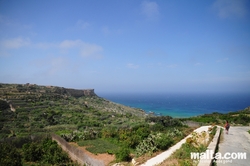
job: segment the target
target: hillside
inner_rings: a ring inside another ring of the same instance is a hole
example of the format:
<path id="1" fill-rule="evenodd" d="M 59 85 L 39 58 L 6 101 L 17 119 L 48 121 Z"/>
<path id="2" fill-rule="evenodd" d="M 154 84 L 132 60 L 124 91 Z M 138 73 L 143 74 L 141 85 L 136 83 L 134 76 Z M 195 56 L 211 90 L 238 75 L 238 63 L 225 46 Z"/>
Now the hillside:
<path id="1" fill-rule="evenodd" d="M 80 90 L 66 88 L 53 86 L 40 86 L 33 84 L 0 84 L 0 120 L 1 118 L 0 127 L 0 138 L 3 138 L 12 136 L 25 135 L 33 133 L 49 132 L 51 131 L 56 132 L 62 130 L 68 130 L 68 132 L 80 129 L 89 128 L 98 128 L 106 126 L 123 126 L 136 124 L 144 119 L 145 113 L 141 110 L 120 105 L 99 97 L 94 93 L 94 89 Z"/>
<path id="2" fill-rule="evenodd" d="M 223 113 L 214 112 L 210 114 L 206 114 L 188 118 L 184 118 L 180 120 L 187 121 L 194 121 L 200 123 L 200 125 L 209 124 L 214 124 L 224 126 L 225 122 L 228 121 L 231 125 L 236 126 L 250 126 L 250 107 L 248 107 L 243 110 L 236 111 L 223 114 Z"/>
<path id="3" fill-rule="evenodd" d="M 249 125 L 250 121 L 250 106 L 244 110 L 225 114 L 217 113 L 207 114 L 195 117 L 176 119 L 169 116 L 159 116 L 149 115 L 140 109 L 133 108 L 112 102 L 98 96 L 93 89 L 75 89 L 53 86 L 41 86 L 33 84 L 0 84 L 0 145 L 5 146 L 9 139 L 12 144 L 14 139 L 18 142 L 17 153 L 26 154 L 26 150 L 31 150 L 33 154 L 27 153 L 31 156 L 40 155 L 33 152 L 31 145 L 31 149 L 26 149 L 25 140 L 35 146 L 37 143 L 32 143 L 34 140 L 32 138 L 45 136 L 49 133 L 53 133 L 61 137 L 75 146 L 81 147 L 94 155 L 98 154 L 115 155 L 115 161 L 131 161 L 131 157 L 135 157 L 140 164 L 153 156 L 169 148 L 181 140 L 193 131 L 193 128 L 182 124 L 194 124 L 196 128 L 200 125 L 211 124 L 223 125 L 225 120 L 229 120 L 231 125 Z M 39 145 L 40 150 L 44 148 L 44 145 Z M 25 159 L 26 164 L 30 161 Z M 39 166 L 39 161 L 35 161 Z"/>
<path id="4" fill-rule="evenodd" d="M 39 165 L 43 161 L 39 160 L 29 160 L 40 155 L 35 153 L 33 148 L 44 149 L 44 144 L 37 147 L 37 143 L 34 142 L 37 138 L 55 134 L 64 140 L 72 143 L 77 146 L 87 146 L 86 150 L 94 154 L 103 154 L 110 155 L 115 154 L 115 161 L 130 161 L 132 156 L 142 156 L 148 153 L 152 154 L 166 149 L 177 142 L 188 134 L 191 129 L 183 125 L 180 121 L 169 116 L 165 116 L 159 117 L 146 113 L 140 109 L 133 108 L 112 102 L 98 96 L 94 93 L 94 89 L 80 90 L 66 88 L 53 86 L 40 86 L 33 84 L 0 84 L 0 146 L 12 146 L 16 153 L 26 155 L 26 151 L 32 151 L 32 153 L 27 153 L 28 158 L 21 158 L 26 165 L 30 161 L 34 161 Z M 7 162 L 12 162 L 10 158 Z M 51 159 L 49 163 L 54 163 Z M 10 145 L 5 144 L 10 142 Z M 52 153 L 50 156 L 54 156 Z"/>

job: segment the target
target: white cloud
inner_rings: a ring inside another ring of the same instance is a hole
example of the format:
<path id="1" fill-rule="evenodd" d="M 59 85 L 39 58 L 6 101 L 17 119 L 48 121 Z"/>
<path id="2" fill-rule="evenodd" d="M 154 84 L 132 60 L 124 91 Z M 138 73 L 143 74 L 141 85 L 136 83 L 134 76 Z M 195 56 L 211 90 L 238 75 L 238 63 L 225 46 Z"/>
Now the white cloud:
<path id="1" fill-rule="evenodd" d="M 29 46 L 31 43 L 29 39 L 30 38 L 25 38 L 25 39 L 21 37 L 17 37 L 19 38 L 15 38 L 1 41 L 0 45 L 1 49 L 17 49 L 22 47 Z"/>
<path id="2" fill-rule="evenodd" d="M 247 12 L 246 5 L 247 7 L 246 2 L 248 1 L 244 0 L 216 0 L 214 4 L 213 5 L 214 9 L 218 12 L 218 16 L 221 18 L 239 17 L 242 17 L 246 15 Z"/>
<path id="3" fill-rule="evenodd" d="M 84 42 L 80 40 L 65 40 L 59 44 L 59 47 L 64 50 L 71 49 L 73 48 L 79 51 L 79 55 L 83 57 L 102 58 L 102 54 L 103 48 L 100 46 L 95 44 L 91 44 Z"/>
<path id="4" fill-rule="evenodd" d="M 78 55 L 83 57 L 100 58 L 102 57 L 103 48 L 100 46 L 96 44 L 88 43 L 84 42 L 81 40 L 65 40 L 61 42 L 57 43 L 43 42 L 45 43 L 32 43 L 29 38 L 22 38 L 21 37 L 17 38 L 0 41 L 0 47 L 1 53 L 5 55 L 9 55 L 8 50 L 14 49 L 18 49 L 22 47 L 26 47 L 29 46 L 30 48 L 41 49 L 46 49 L 51 50 L 49 49 L 54 49 L 54 51 L 58 51 L 60 53 L 68 54 L 72 52 L 74 52 L 78 53 Z"/>
<path id="5" fill-rule="evenodd" d="M 66 40 L 62 41 L 59 45 L 59 47 L 63 49 L 67 49 L 75 47 L 79 47 L 84 44 L 81 40 Z"/>
<path id="6" fill-rule="evenodd" d="M 143 1 L 141 5 L 141 10 L 142 14 L 143 14 L 149 19 L 154 19 L 158 18 L 159 14 L 160 14 L 159 11 L 159 7 L 157 3 L 156 2 L 144 1 Z"/>
<path id="7" fill-rule="evenodd" d="M 81 49 L 81 51 L 80 55 L 83 57 L 88 57 L 101 58 L 102 56 L 102 51 L 103 51 L 102 47 L 94 44 L 91 44 L 85 43 Z"/>
<path id="8" fill-rule="evenodd" d="M 131 69 L 135 69 L 139 68 L 139 65 L 136 65 L 132 63 L 128 63 L 127 66 L 127 67 Z"/>

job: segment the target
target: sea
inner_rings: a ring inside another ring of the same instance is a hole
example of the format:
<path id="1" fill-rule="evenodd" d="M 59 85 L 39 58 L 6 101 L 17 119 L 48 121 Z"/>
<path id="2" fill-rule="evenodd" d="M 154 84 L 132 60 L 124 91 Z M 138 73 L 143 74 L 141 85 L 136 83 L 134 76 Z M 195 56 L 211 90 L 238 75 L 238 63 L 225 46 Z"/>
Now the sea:
<path id="1" fill-rule="evenodd" d="M 220 94 L 213 93 L 203 94 L 205 93 L 199 94 L 188 93 L 184 94 L 178 93 L 179 94 L 169 93 L 132 93 L 128 94 L 122 93 L 118 93 L 114 94 L 103 94 L 101 97 L 114 102 L 135 108 L 143 109 L 147 113 L 153 113 L 157 115 L 161 115 L 166 116 L 166 115 L 171 116 L 175 118 L 181 118 L 190 117 L 217 112 L 220 113 L 226 113 L 234 111 L 244 110 L 246 108 L 250 106 L 250 93 L 218 93 Z"/>

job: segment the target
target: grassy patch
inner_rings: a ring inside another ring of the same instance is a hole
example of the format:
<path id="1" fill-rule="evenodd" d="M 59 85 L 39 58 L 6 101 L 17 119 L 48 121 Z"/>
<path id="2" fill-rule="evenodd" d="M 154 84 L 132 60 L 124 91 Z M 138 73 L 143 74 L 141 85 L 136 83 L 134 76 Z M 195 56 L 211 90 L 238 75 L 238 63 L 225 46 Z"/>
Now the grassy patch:
<path id="1" fill-rule="evenodd" d="M 78 145 L 81 146 L 87 146 L 87 148 L 86 149 L 92 153 L 96 154 L 101 153 L 107 153 L 114 154 L 119 148 L 120 147 L 112 143 L 107 140 L 101 139 L 95 139 L 93 140 L 86 140 L 77 142 Z"/>
<path id="2" fill-rule="evenodd" d="M 174 164 L 173 165 L 181 165 L 185 166 L 194 165 L 199 161 L 193 161 L 190 157 L 191 152 L 198 152 L 200 153 L 205 151 L 206 149 L 206 147 L 202 145 L 203 146 L 195 147 L 188 143 L 184 143 L 180 149 L 176 150 L 172 156 L 168 159 L 164 161 L 164 164 L 168 165 L 172 165 L 170 163 Z M 175 161 L 175 163 L 173 163 L 172 162 L 174 159 Z"/>

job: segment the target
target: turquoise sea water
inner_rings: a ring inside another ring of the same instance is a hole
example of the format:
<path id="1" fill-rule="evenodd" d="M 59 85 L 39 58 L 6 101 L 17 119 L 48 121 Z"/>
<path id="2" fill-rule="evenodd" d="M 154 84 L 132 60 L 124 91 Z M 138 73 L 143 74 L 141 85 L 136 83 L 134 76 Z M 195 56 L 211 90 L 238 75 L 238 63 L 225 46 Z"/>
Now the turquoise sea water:
<path id="1" fill-rule="evenodd" d="M 250 106 L 250 94 L 150 94 L 144 93 L 146 94 L 105 94 L 100 97 L 102 97 L 117 103 L 132 107 L 140 108 L 147 112 L 153 112 L 159 115 L 168 115 L 174 117 L 188 117 L 211 113 L 215 112 L 226 113 L 231 111 L 235 111 L 242 110 L 249 106 Z"/>

